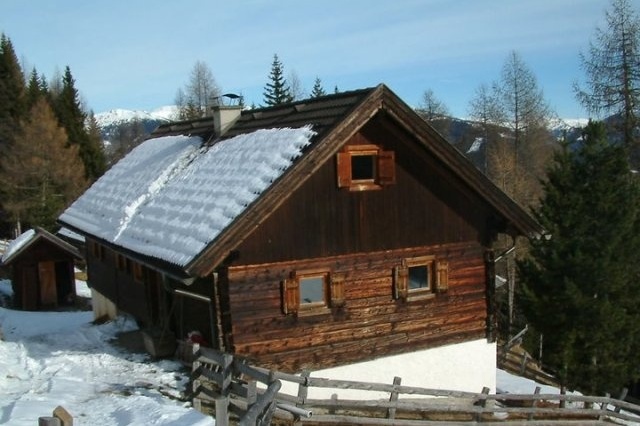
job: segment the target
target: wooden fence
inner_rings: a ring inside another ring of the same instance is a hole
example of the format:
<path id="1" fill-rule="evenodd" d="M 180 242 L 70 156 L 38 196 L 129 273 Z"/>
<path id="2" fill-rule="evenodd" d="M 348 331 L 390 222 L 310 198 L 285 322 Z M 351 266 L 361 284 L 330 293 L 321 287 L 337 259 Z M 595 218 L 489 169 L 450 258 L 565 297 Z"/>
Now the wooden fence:
<path id="1" fill-rule="evenodd" d="M 529 379 L 542 384 L 559 387 L 558 380 L 552 375 L 547 373 L 543 369 L 526 351 L 517 351 L 512 348 L 506 348 L 498 347 L 498 367 L 504 370 Z"/>
<path id="2" fill-rule="evenodd" d="M 195 346 L 192 375 L 194 408 L 215 415 L 217 426 L 226 426 L 232 420 L 240 425 L 297 424 L 337 424 L 422 426 L 432 424 L 482 423 L 487 425 L 498 424 L 524 424 L 528 426 L 562 424 L 603 425 L 618 421 L 640 424 L 640 406 L 614 398 L 539 393 L 539 388 L 532 394 L 489 394 L 488 387 L 479 393 L 432 389 L 401 385 L 401 378 L 396 377 L 392 384 L 371 383 L 310 377 L 308 373 L 294 375 L 271 371 L 252 366 L 238 358 L 212 350 Z M 308 394 L 310 388 L 347 389 L 387 393 L 389 398 L 366 400 L 339 399 L 335 392 L 330 399 L 309 399 Z M 283 381 L 297 384 L 297 396 L 279 392 Z M 263 383 L 258 389 L 257 382 Z"/>

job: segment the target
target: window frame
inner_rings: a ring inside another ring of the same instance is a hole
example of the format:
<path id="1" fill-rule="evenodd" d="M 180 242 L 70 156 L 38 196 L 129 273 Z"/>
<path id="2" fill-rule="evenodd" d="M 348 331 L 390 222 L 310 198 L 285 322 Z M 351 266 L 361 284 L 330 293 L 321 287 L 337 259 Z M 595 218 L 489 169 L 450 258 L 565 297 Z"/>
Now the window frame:
<path id="1" fill-rule="evenodd" d="M 337 177 L 337 184 L 338 188 L 345 188 L 351 191 L 358 191 L 382 189 L 386 185 L 395 184 L 396 171 L 395 170 L 395 153 L 392 151 L 386 151 L 374 144 L 358 144 L 345 146 L 342 151 L 338 152 L 336 159 Z M 364 179 L 354 179 L 353 173 L 352 160 L 356 156 L 372 156 L 373 177 Z"/>
<path id="2" fill-rule="evenodd" d="M 437 294 L 444 293 L 448 290 L 449 270 L 448 260 L 442 259 L 438 259 L 433 255 L 425 255 L 406 258 L 402 259 L 400 264 L 394 268 L 393 278 L 394 298 L 402 301 L 429 299 L 434 298 Z M 409 281 L 410 269 L 415 267 L 426 267 L 428 274 L 428 286 L 413 289 L 409 288 Z"/>
<path id="3" fill-rule="evenodd" d="M 283 312 L 287 315 L 294 315 L 298 316 L 313 315 L 330 312 L 331 308 L 340 308 L 345 305 L 344 288 L 344 274 L 331 273 L 328 269 L 313 269 L 311 270 L 302 270 L 292 271 L 289 277 L 282 282 L 283 304 Z M 322 290 L 323 300 L 311 302 L 303 303 L 301 287 L 302 281 L 306 279 L 322 278 Z"/>
<path id="4" fill-rule="evenodd" d="M 329 305 L 329 275 L 328 271 L 320 271 L 316 272 L 309 272 L 301 273 L 296 276 L 300 290 L 299 301 L 300 310 L 307 310 L 327 308 Z M 322 287 L 321 292 L 322 296 L 322 300 L 307 302 L 303 302 L 303 286 L 305 281 L 317 280 L 320 279 L 320 284 Z"/>

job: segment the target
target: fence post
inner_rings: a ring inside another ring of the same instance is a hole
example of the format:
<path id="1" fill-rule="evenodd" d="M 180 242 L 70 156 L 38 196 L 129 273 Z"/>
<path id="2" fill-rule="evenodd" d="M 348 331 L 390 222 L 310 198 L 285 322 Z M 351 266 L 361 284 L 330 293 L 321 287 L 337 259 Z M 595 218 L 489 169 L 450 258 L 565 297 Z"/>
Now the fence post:
<path id="1" fill-rule="evenodd" d="M 229 398 L 228 396 L 220 396 L 215 398 L 215 420 L 217 426 L 228 426 L 229 424 L 228 410 Z"/>
<path id="2" fill-rule="evenodd" d="M 528 354 L 529 353 L 525 352 L 523 357 L 520 369 L 520 375 L 526 377 L 525 373 L 528 360 Z"/>
<path id="3" fill-rule="evenodd" d="M 198 377 L 200 376 L 202 365 L 198 360 L 200 356 L 200 344 L 194 344 L 192 348 L 192 360 L 193 358 L 191 375 L 192 383 L 192 396 L 193 394 L 192 402 L 193 408 L 200 412 L 203 412 L 203 409 L 200 398 L 197 396 L 200 392 L 201 388 L 201 383 Z"/>
<path id="4" fill-rule="evenodd" d="M 303 406 L 306 402 L 308 395 L 308 387 L 310 372 L 309 370 L 303 370 L 299 377 L 304 379 L 303 383 L 300 383 L 298 389 L 298 401 L 295 406 Z"/>
<path id="5" fill-rule="evenodd" d="M 336 406 L 337 408 L 338 395 L 335 393 L 331 395 L 331 400 L 332 404 L 330 406 L 329 410 L 328 410 L 331 415 L 335 414 Z"/>
<path id="6" fill-rule="evenodd" d="M 628 388 L 624 387 L 621 392 L 620 396 L 618 398 L 619 401 L 625 401 L 626 398 L 628 393 Z M 616 413 L 620 413 L 621 409 L 621 407 L 620 406 L 616 406 L 615 411 Z"/>
<path id="7" fill-rule="evenodd" d="M 601 413 L 598 418 L 600 420 L 605 420 L 607 416 L 607 408 L 610 397 L 610 393 L 605 393 L 605 396 L 601 404 Z"/>
<path id="8" fill-rule="evenodd" d="M 247 409 L 249 409 L 252 405 L 256 403 L 257 399 L 257 381 L 252 379 L 250 379 L 247 383 Z"/>
<path id="9" fill-rule="evenodd" d="M 534 391 L 534 395 L 539 395 L 541 391 L 541 387 L 537 386 L 536 386 Z M 532 401 L 531 408 L 535 408 L 537 404 L 538 400 L 537 399 L 533 399 Z M 533 412 L 528 415 L 528 420 L 530 421 L 534 419 L 534 414 Z"/>
<path id="10" fill-rule="evenodd" d="M 222 382 L 220 384 L 220 394 L 227 396 L 229 393 L 231 384 L 233 376 L 233 364 L 234 360 L 233 356 L 227 353 L 222 353 L 223 362 L 220 367 L 220 371 L 223 376 Z"/>
<path id="11" fill-rule="evenodd" d="M 397 402 L 398 400 L 398 393 L 397 388 L 401 383 L 401 378 L 396 376 L 393 380 L 393 390 L 390 395 L 389 401 L 392 402 Z M 396 407 L 390 407 L 387 411 L 387 418 L 390 419 L 395 419 L 396 411 Z"/>
<path id="12" fill-rule="evenodd" d="M 62 406 L 58 406 L 53 410 L 52 415 L 60 420 L 60 422 L 61 426 L 73 426 L 73 418 L 69 412 L 63 407 Z"/>
<path id="13" fill-rule="evenodd" d="M 487 400 L 486 396 L 489 394 L 490 390 L 488 387 L 483 387 L 480 397 L 480 400 L 479 400 L 477 405 L 481 407 L 484 410 L 479 411 L 476 415 L 476 421 L 478 422 L 482 422 L 482 417 Z"/>

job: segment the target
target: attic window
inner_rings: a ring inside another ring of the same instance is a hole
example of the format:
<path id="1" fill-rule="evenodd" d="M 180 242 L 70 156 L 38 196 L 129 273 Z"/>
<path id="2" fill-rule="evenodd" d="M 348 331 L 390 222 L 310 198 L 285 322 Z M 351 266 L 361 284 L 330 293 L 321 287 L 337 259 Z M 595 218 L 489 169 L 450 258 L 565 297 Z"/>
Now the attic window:
<path id="1" fill-rule="evenodd" d="M 406 300 L 428 298 L 432 297 L 437 293 L 442 293 L 447 291 L 448 287 L 448 262 L 445 260 L 437 260 L 432 256 L 422 256 L 419 257 L 403 259 L 400 265 L 394 268 L 394 297 L 397 299 Z"/>
<path id="2" fill-rule="evenodd" d="M 352 191 L 356 191 L 376 189 L 381 189 L 384 185 L 395 184 L 395 157 L 393 151 L 384 151 L 375 145 L 366 144 L 347 146 L 343 151 L 338 153 L 337 158 L 337 179 L 339 188 L 347 188 Z"/>

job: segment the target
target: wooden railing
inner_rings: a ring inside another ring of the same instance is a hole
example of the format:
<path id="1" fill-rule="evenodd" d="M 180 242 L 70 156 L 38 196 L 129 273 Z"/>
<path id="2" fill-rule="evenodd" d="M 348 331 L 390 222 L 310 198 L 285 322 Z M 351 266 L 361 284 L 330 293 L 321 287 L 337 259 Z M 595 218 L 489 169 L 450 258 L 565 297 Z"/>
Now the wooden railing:
<path id="1" fill-rule="evenodd" d="M 316 424 L 400 425 L 419 426 L 442 422 L 500 424 L 525 422 L 529 426 L 557 424 L 604 425 L 616 421 L 640 423 L 640 406 L 613 398 L 555 394 L 489 394 L 488 387 L 479 393 L 424 388 L 401 385 L 401 378 L 395 377 L 393 384 L 373 383 L 310 377 L 308 373 L 294 375 L 258 368 L 230 355 L 195 346 L 192 376 L 194 408 L 215 415 L 217 426 L 227 426 L 231 419 L 241 425 L 269 425 L 274 418 L 281 424 L 305 423 Z M 309 399 L 309 388 L 344 389 L 387 393 L 389 398 L 370 400 L 341 399 L 334 393 L 330 399 Z M 279 392 L 283 381 L 296 384 L 298 391 L 296 396 Z M 257 382 L 263 383 L 258 389 Z"/>
<path id="2" fill-rule="evenodd" d="M 520 352 L 510 349 L 498 348 L 498 367 L 504 370 L 529 379 L 542 384 L 559 387 L 558 379 L 552 375 L 548 373 L 525 351 Z"/>

